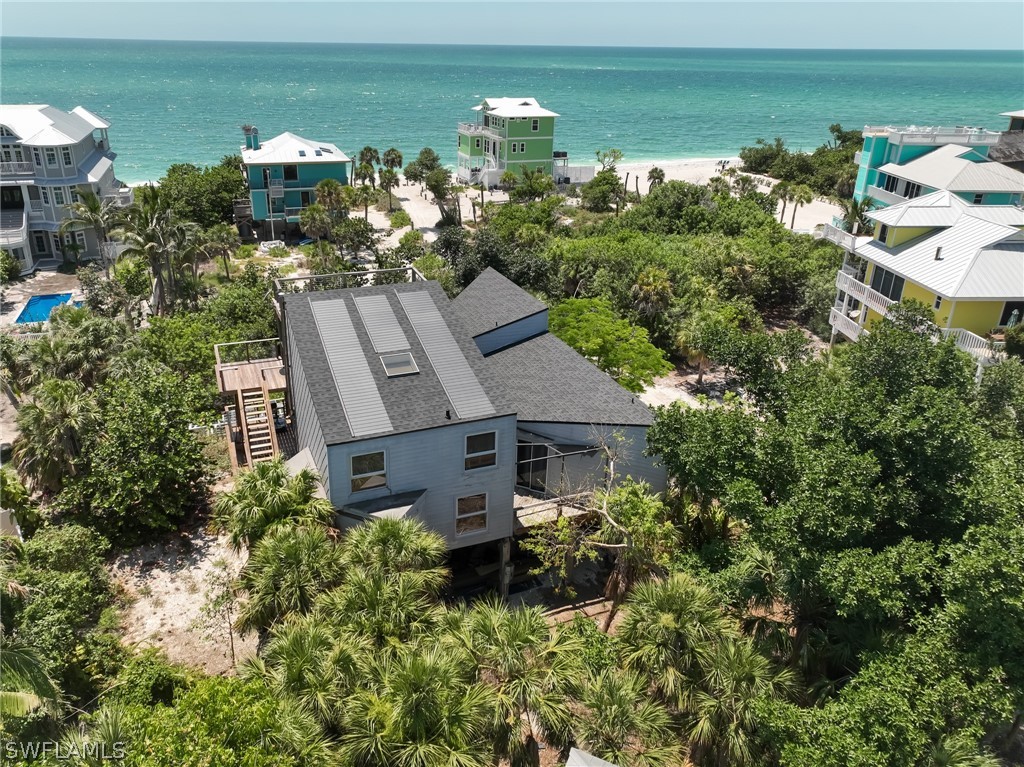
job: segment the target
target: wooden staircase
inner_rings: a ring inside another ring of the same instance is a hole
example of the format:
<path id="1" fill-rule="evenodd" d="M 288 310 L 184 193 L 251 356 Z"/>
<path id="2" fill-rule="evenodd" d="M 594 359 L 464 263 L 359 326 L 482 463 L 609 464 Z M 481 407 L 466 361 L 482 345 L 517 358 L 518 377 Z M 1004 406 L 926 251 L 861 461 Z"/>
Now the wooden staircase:
<path id="1" fill-rule="evenodd" d="M 266 389 L 247 389 L 239 392 L 240 403 L 239 422 L 241 427 L 247 463 L 251 467 L 254 463 L 272 460 L 278 453 L 278 448 L 272 411 L 271 403 Z"/>

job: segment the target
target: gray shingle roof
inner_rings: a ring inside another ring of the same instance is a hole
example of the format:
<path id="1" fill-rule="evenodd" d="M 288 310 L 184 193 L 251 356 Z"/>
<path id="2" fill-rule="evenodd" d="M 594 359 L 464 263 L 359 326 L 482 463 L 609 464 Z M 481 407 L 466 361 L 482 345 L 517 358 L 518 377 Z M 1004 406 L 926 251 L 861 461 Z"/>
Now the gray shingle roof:
<path id="1" fill-rule="evenodd" d="M 451 302 L 455 312 L 474 337 L 545 310 L 547 306 L 492 268 L 487 268 Z"/>
<path id="2" fill-rule="evenodd" d="M 518 414 L 519 421 L 625 425 L 649 425 L 653 423 L 653 412 L 636 397 L 554 335 L 546 333 L 492 354 L 485 360 L 500 387 L 500 396 L 494 399 Z"/>
<path id="3" fill-rule="evenodd" d="M 455 341 L 473 373 L 487 392 L 498 390 L 493 375 L 466 329 L 454 312 L 442 288 L 435 282 L 417 282 L 282 295 L 286 322 L 292 331 L 294 342 L 289 354 L 301 363 L 310 392 L 327 444 L 337 444 L 380 435 L 361 434 L 357 437 L 351 433 L 321 336 L 315 321 L 311 303 L 326 301 L 343 301 L 352 320 L 352 328 L 365 357 L 392 426 L 385 434 L 413 431 L 446 425 L 460 420 L 410 321 L 398 298 L 397 292 L 427 291 L 451 330 Z M 409 349 L 419 368 L 419 374 L 388 378 L 354 303 L 354 296 L 385 295 L 409 344 Z M 497 416 L 513 413 L 496 403 Z M 450 421 L 446 416 L 447 411 L 452 412 Z"/>

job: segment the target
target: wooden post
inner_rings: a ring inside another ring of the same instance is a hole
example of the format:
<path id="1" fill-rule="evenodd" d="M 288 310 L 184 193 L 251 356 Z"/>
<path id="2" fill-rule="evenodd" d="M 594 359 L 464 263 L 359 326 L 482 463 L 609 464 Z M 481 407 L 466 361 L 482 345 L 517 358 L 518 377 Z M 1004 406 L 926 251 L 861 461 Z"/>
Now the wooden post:
<path id="1" fill-rule="evenodd" d="M 512 566 L 510 560 L 510 550 L 511 538 L 505 538 L 500 541 L 499 548 L 500 552 L 499 565 L 499 592 L 502 599 L 506 599 L 508 596 L 512 572 Z"/>

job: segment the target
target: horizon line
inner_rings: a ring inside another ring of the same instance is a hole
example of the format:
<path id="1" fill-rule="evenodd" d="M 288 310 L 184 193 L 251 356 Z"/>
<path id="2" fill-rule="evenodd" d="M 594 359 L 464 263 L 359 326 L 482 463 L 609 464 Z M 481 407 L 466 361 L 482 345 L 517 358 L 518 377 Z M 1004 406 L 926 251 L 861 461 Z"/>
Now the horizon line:
<path id="1" fill-rule="evenodd" d="M 631 44 L 535 44 L 424 42 L 333 41 L 283 40 L 222 40 L 132 37 L 44 36 L 2 34 L 0 40 L 65 40 L 107 42 L 155 42 L 203 44 L 245 44 L 258 43 L 266 45 L 366 45 L 396 47 L 450 47 L 481 48 L 558 48 L 628 49 L 663 50 L 723 50 L 740 51 L 753 50 L 776 51 L 817 51 L 926 52 L 1020 53 L 1024 58 L 1024 49 L 982 48 L 877 48 L 827 47 L 701 46 L 697 45 L 677 46 Z"/>

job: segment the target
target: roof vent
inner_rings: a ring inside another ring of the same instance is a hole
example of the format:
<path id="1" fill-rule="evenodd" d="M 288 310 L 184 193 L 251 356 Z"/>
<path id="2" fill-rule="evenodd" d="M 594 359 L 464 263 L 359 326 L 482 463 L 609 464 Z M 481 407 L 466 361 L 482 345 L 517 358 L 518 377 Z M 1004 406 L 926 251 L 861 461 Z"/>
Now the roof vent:
<path id="1" fill-rule="evenodd" d="M 386 374 L 389 378 L 415 374 L 419 372 L 416 364 L 412 357 L 410 352 L 401 352 L 396 354 L 382 355 L 380 358 L 385 370 Z"/>
<path id="2" fill-rule="evenodd" d="M 320 156 L 322 156 L 322 154 L 321 150 L 317 149 L 316 151 L 315 149 L 315 155 L 319 157 Z"/>
<path id="3" fill-rule="evenodd" d="M 937 246 L 935 251 L 934 260 L 939 261 L 943 260 L 942 259 L 941 254 L 942 250 L 942 246 Z"/>
<path id="4" fill-rule="evenodd" d="M 298 154 L 300 157 L 304 157 L 307 155 L 306 154 L 305 150 L 300 150 L 299 149 Z"/>

